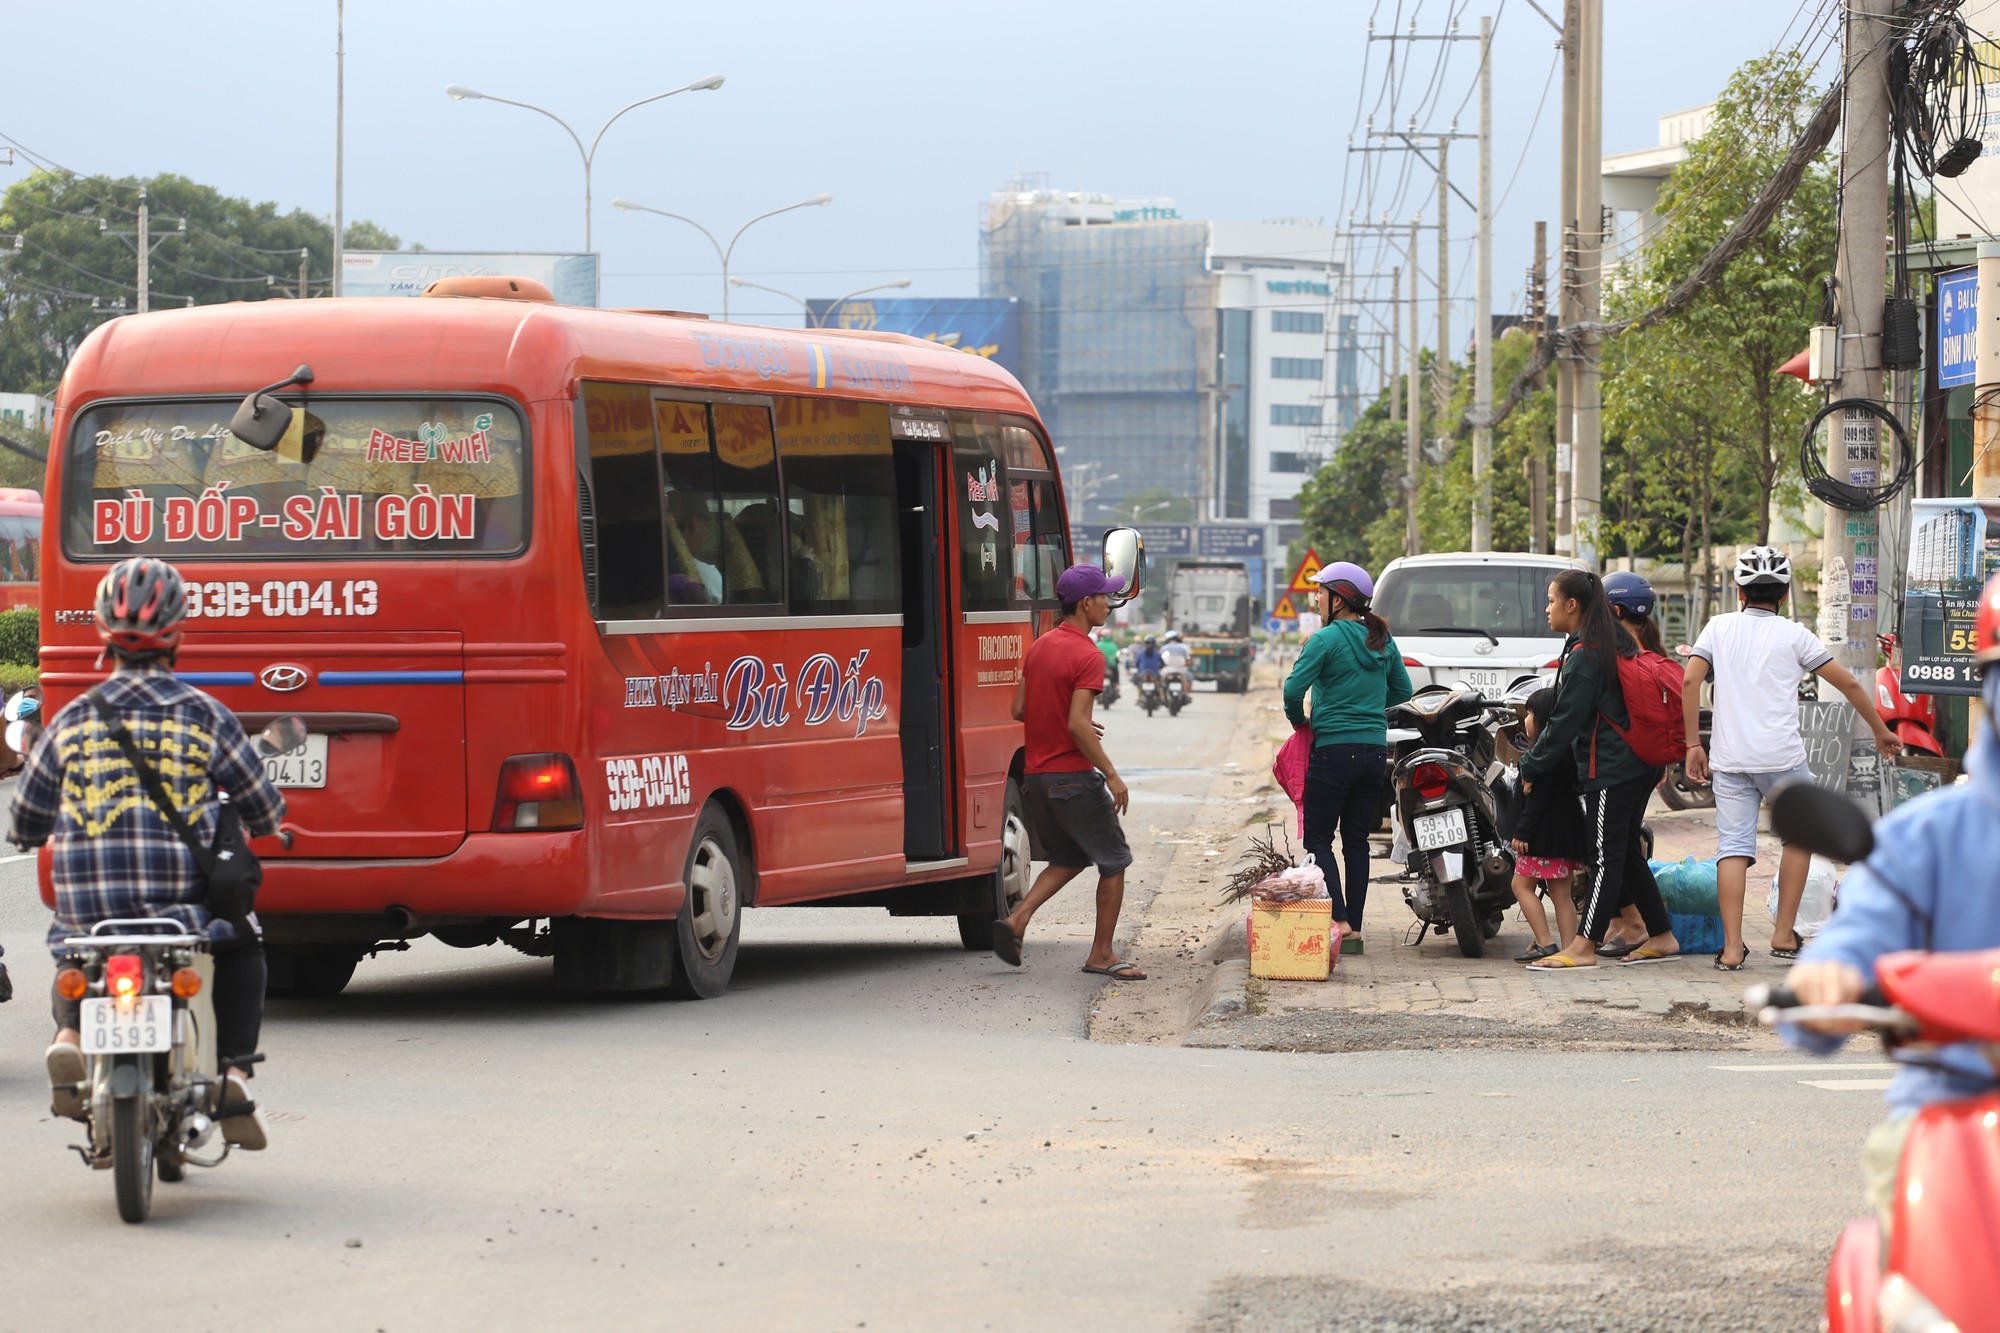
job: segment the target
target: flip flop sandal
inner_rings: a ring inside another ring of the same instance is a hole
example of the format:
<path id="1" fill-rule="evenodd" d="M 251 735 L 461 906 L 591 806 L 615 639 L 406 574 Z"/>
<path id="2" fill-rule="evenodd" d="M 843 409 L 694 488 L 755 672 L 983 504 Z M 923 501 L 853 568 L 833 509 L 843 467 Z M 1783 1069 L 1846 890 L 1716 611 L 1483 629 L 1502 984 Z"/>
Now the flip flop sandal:
<path id="1" fill-rule="evenodd" d="M 992 952 L 1002 961 L 1016 967 L 1021 966 L 1021 940 L 1002 919 L 997 919 L 992 923 L 991 942 Z"/>
<path id="2" fill-rule="evenodd" d="M 1110 977 L 1121 980 L 1137 982 L 1147 980 L 1148 976 L 1129 961 L 1121 961 L 1106 967 L 1084 965 L 1081 970 L 1086 973 Z"/>
<path id="3" fill-rule="evenodd" d="M 1551 956 L 1560 951 L 1560 945 L 1553 943 L 1534 947 L 1517 956 L 1514 961 L 1522 963 L 1531 963 Z"/>
<path id="4" fill-rule="evenodd" d="M 1726 972 L 1735 972 L 1743 970 L 1752 952 L 1746 949 L 1742 960 L 1735 964 L 1728 964 L 1723 961 L 1721 953 L 1716 954 L 1713 964 L 1715 970 Z"/>
<path id="5" fill-rule="evenodd" d="M 1770 952 L 1773 958 L 1789 960 L 1796 960 L 1805 945 L 1803 937 L 1795 934 L 1795 943 L 1789 947 L 1771 947 Z"/>
<path id="6" fill-rule="evenodd" d="M 1682 954 L 1678 951 L 1670 953 L 1662 952 L 1649 948 L 1640 948 L 1619 960 L 1619 966 L 1631 966 L 1668 961 L 1680 958 Z"/>
<path id="7" fill-rule="evenodd" d="M 1580 962 L 1562 953 L 1558 952 L 1537 961 L 1528 964 L 1528 970 L 1545 970 L 1554 971 L 1559 970 L 1592 968 L 1596 966 L 1595 962 Z"/>
<path id="8" fill-rule="evenodd" d="M 1610 959 L 1615 960 L 1623 958 L 1643 947 L 1641 942 L 1619 941 L 1621 942 L 1600 947 L 1596 955 L 1601 959 Z"/>

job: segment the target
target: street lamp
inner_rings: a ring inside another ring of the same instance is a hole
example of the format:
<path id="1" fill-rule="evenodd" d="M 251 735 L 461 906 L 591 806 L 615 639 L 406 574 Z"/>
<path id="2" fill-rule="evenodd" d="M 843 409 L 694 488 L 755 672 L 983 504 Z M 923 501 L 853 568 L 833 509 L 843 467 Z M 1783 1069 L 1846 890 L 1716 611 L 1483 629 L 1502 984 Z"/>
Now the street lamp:
<path id="1" fill-rule="evenodd" d="M 739 227 L 725 247 L 710 230 L 690 217 L 619 198 L 613 200 L 613 208 L 622 211 L 641 211 L 685 222 L 700 231 L 716 250 L 721 263 L 723 283 L 722 318 L 727 321 L 729 312 L 729 263 L 735 245 L 749 228 L 759 221 L 802 208 L 829 205 L 833 198 L 832 194 L 821 194 L 811 198 L 762 213 L 753 217 Z"/>
<path id="2" fill-rule="evenodd" d="M 736 288 L 753 289 L 784 297 L 802 306 L 805 327 L 828 327 L 826 318 L 814 319 L 809 302 L 793 293 L 738 277 L 728 277 L 728 285 Z M 829 305 L 827 315 L 829 316 L 844 303 L 861 295 L 880 290 L 909 288 L 912 284 L 910 277 L 859 289 L 844 296 Z"/>
<path id="3" fill-rule="evenodd" d="M 587 150 L 574 129 L 557 115 L 540 106 L 485 93 L 459 84 L 448 84 L 444 92 L 454 100 L 489 100 L 537 112 L 557 122 L 572 138 L 583 161 L 585 193 L 584 219 L 585 225 L 585 253 L 592 253 L 591 178 L 594 155 L 605 133 L 615 121 L 636 108 L 683 92 L 714 90 L 723 86 L 724 77 L 717 73 L 681 87 L 640 99 L 624 107 L 606 120 Z"/>
<path id="4" fill-rule="evenodd" d="M 1127 509 L 1110 502 L 1098 501 L 1095 504 L 1101 509 L 1116 515 L 1130 514 L 1129 521 L 1134 524 L 1140 522 L 1142 513 L 1149 513 L 1174 508 L 1179 501 L 1162 501 L 1150 505 L 1134 504 Z"/>

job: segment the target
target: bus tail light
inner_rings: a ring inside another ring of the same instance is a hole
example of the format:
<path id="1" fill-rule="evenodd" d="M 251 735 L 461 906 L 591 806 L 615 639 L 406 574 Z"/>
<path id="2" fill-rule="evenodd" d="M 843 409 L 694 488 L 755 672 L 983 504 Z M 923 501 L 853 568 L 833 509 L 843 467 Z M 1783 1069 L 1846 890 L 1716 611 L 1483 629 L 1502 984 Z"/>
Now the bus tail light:
<path id="1" fill-rule="evenodd" d="M 492 823 L 493 831 L 548 830 L 569 830 L 583 827 L 583 809 L 580 786 L 573 763 L 567 754 L 542 753 L 512 756 L 505 761 L 500 774 L 497 800 Z"/>
<path id="2" fill-rule="evenodd" d="M 1449 788 L 1450 775 L 1443 766 L 1436 764 L 1421 764 L 1413 771 L 1410 781 L 1420 796 L 1427 801 L 1439 799 Z"/>
<path id="3" fill-rule="evenodd" d="M 105 965 L 105 988 L 108 994 L 115 998 L 125 998 L 139 995 L 144 983 L 144 966 L 142 958 L 136 954 L 118 954 L 107 959 Z"/>

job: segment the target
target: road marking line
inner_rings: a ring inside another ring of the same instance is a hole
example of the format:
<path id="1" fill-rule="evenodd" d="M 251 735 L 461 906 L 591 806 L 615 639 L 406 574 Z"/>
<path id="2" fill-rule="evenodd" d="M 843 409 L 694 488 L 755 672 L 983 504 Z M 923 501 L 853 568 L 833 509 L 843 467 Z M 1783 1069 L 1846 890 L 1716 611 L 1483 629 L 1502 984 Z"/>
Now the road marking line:
<path id="1" fill-rule="evenodd" d="M 1710 1066 L 1711 1070 L 1748 1073 L 1794 1071 L 1804 1069 L 1827 1071 L 1870 1071 L 1893 1070 L 1899 1067 L 1893 1063 L 1831 1063 L 1822 1061 L 1757 1065 L 1726 1065 Z"/>
<path id="2" fill-rule="evenodd" d="M 1827 1080 L 1798 1080 L 1803 1085 L 1825 1090 L 1840 1091 L 1880 1090 L 1888 1088 L 1892 1084 L 1892 1079 L 1829 1079 Z"/>
<path id="3" fill-rule="evenodd" d="M 28 852 L 19 854 L 0 857 L 0 864 L 6 864 L 35 858 L 39 854 L 36 852 Z"/>

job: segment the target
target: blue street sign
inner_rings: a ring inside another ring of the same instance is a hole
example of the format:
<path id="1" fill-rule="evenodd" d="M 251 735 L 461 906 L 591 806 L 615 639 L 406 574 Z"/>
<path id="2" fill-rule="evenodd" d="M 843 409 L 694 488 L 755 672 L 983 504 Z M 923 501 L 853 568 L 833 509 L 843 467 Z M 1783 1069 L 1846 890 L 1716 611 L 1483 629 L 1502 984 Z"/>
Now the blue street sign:
<path id="1" fill-rule="evenodd" d="M 1946 387 L 1974 384 L 1976 377 L 1978 306 L 1978 270 L 1968 268 L 1941 274 L 1937 280 L 1938 302 L 1938 333 L 1936 354 L 1939 386 Z"/>
<path id="2" fill-rule="evenodd" d="M 1294 620 L 1286 620 L 1270 615 L 1265 621 L 1267 632 L 1275 634 L 1290 632 L 1296 629 L 1298 622 Z"/>
<path id="3" fill-rule="evenodd" d="M 1140 523 L 1133 525 L 1142 535 L 1148 557 L 1191 555 L 1194 548 L 1194 525 L 1183 523 Z"/>
<path id="4" fill-rule="evenodd" d="M 1244 558 L 1262 557 L 1264 553 L 1264 530 L 1260 527 L 1206 524 L 1196 528 L 1196 554 L 1203 557 Z"/>

